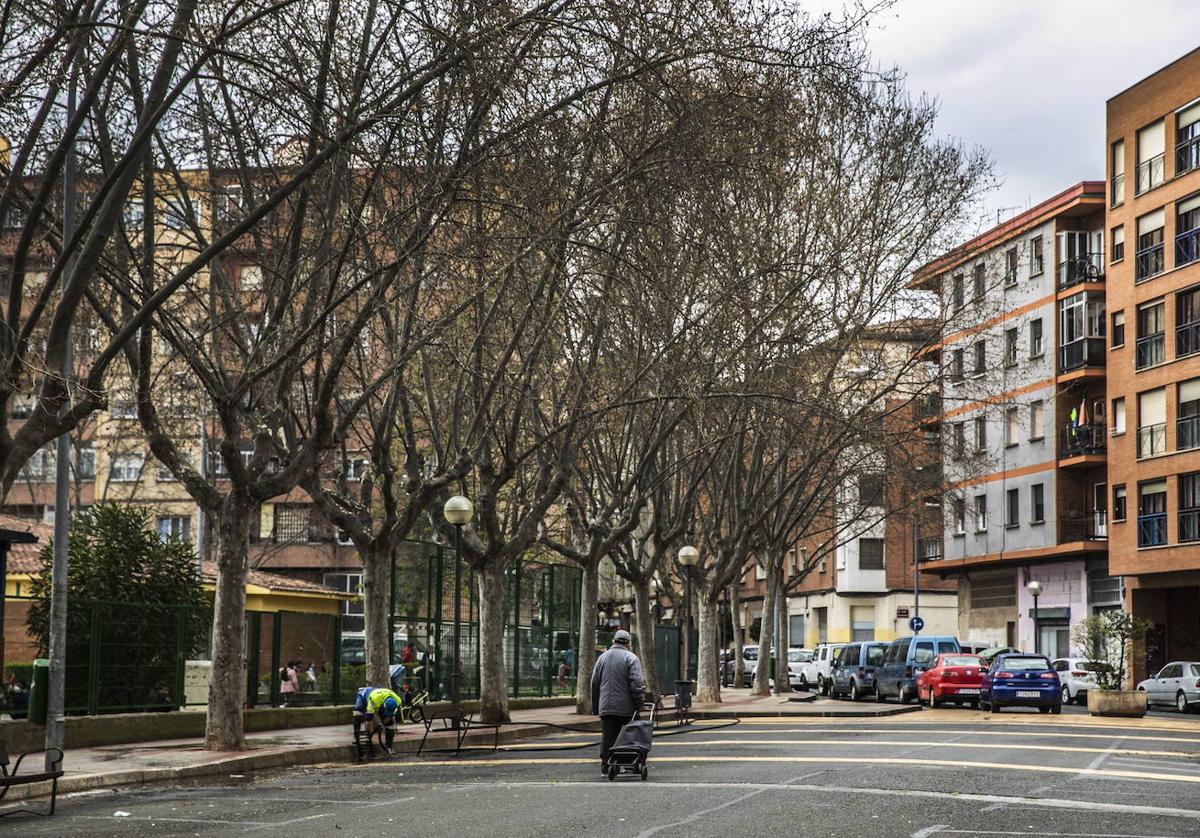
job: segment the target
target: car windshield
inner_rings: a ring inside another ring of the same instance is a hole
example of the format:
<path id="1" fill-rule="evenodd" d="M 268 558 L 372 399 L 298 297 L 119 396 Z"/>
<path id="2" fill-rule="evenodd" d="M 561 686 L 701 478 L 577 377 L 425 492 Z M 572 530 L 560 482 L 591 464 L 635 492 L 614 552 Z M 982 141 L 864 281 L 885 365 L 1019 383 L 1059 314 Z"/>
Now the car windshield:
<path id="1" fill-rule="evenodd" d="M 1034 671 L 1047 670 L 1051 669 L 1049 662 L 1045 657 L 1021 657 L 1009 656 L 1004 658 L 1001 665 L 1003 669 L 1017 671 Z"/>
<path id="2" fill-rule="evenodd" d="M 746 660 L 757 660 L 758 654 L 758 648 L 752 648 L 750 649 L 745 649 L 743 652 L 743 658 Z"/>
<path id="3" fill-rule="evenodd" d="M 982 660 L 976 656 L 970 655 L 943 655 L 940 662 L 944 666 L 982 666 Z"/>
<path id="4" fill-rule="evenodd" d="M 813 656 L 811 651 L 804 650 L 790 650 L 788 656 L 789 662 L 798 663 L 811 661 Z"/>

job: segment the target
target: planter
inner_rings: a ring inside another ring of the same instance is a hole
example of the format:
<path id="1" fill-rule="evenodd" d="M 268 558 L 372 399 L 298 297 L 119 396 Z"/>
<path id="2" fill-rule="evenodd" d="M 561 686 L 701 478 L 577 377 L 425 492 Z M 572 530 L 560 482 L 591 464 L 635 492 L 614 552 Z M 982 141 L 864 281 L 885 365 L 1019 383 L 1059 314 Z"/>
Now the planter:
<path id="1" fill-rule="evenodd" d="M 1121 717 L 1144 717 L 1147 712 L 1147 695 L 1144 691 L 1124 690 L 1089 690 L 1087 694 L 1087 705 L 1089 713 L 1094 716 Z"/>

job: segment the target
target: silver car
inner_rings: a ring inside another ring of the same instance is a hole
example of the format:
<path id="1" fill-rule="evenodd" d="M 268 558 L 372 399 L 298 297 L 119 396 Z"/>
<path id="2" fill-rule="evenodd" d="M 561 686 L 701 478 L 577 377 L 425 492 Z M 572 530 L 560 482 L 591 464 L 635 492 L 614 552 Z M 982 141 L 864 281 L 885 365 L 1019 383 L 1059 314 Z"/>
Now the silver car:
<path id="1" fill-rule="evenodd" d="M 1147 694 L 1148 705 L 1173 705 L 1181 712 L 1188 712 L 1189 708 L 1200 705 L 1200 662 L 1188 661 L 1175 661 L 1167 664 L 1155 675 L 1140 682 L 1136 689 Z"/>

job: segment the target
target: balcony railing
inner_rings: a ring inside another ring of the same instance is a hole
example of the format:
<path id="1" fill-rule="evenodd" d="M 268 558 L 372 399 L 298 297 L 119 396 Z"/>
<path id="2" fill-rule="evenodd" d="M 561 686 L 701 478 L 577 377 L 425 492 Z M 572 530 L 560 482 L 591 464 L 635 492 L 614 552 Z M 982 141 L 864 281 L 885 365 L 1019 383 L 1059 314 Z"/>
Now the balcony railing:
<path id="1" fill-rule="evenodd" d="M 1135 358 L 1135 366 L 1139 369 L 1163 363 L 1165 359 L 1165 339 L 1162 331 L 1140 338 L 1136 341 Z"/>
<path id="2" fill-rule="evenodd" d="M 1200 321 L 1195 321 L 1176 326 L 1176 356 L 1178 357 L 1200 352 Z"/>
<path id="3" fill-rule="evenodd" d="M 1200 509 L 1191 509 L 1187 510 L 1181 510 L 1178 515 L 1178 540 L 1181 542 L 1187 542 L 1200 541 Z"/>
<path id="4" fill-rule="evenodd" d="M 1100 282 L 1104 278 L 1103 255 L 1099 253 L 1085 253 L 1059 263 L 1058 268 L 1058 274 L 1059 288 L 1068 288 L 1086 282 Z"/>
<path id="5" fill-rule="evenodd" d="M 1192 262 L 1200 257 L 1200 229 L 1194 229 L 1175 235 L 1175 263 L 1176 267 Z"/>
<path id="6" fill-rule="evenodd" d="M 1176 421 L 1176 450 L 1186 450 L 1200 447 L 1200 415 L 1179 417 Z"/>
<path id="7" fill-rule="evenodd" d="M 1113 176 L 1111 183 L 1111 191 L 1110 202 L 1111 206 L 1116 206 L 1123 203 L 1125 195 L 1125 175 L 1123 172 Z"/>
<path id="8" fill-rule="evenodd" d="M 1166 513 L 1152 513 L 1138 516 L 1138 547 L 1154 546 L 1166 544 L 1167 539 L 1166 528 Z"/>
<path id="9" fill-rule="evenodd" d="M 920 555 L 923 562 L 940 560 L 943 554 L 942 549 L 942 541 L 938 538 L 926 538 L 920 540 Z"/>
<path id="10" fill-rule="evenodd" d="M 1176 176 L 1200 166 L 1200 135 L 1177 144 L 1175 151 L 1176 161 L 1175 170 Z"/>
<path id="11" fill-rule="evenodd" d="M 1142 426 L 1137 429 L 1137 458 L 1153 456 L 1165 453 L 1165 449 L 1166 423 L 1158 423 L 1150 425 Z"/>
<path id="12" fill-rule="evenodd" d="M 1060 517 L 1060 543 L 1084 541 L 1098 541 L 1107 539 L 1107 516 L 1105 511 L 1095 511 L 1090 514 Z"/>
<path id="13" fill-rule="evenodd" d="M 1106 449 L 1106 427 L 1104 422 L 1093 422 L 1079 425 L 1068 424 L 1064 427 L 1062 448 L 1063 456 L 1067 457 L 1088 454 L 1103 453 Z"/>
<path id="14" fill-rule="evenodd" d="M 1165 270 L 1164 251 L 1164 244 L 1160 243 L 1136 252 L 1135 260 L 1135 280 L 1142 280 L 1160 274 Z"/>
<path id="15" fill-rule="evenodd" d="M 1094 337 L 1080 339 L 1064 345 L 1059 348 L 1059 372 L 1065 372 L 1087 366 L 1105 366 L 1106 360 L 1105 340 L 1101 337 Z"/>
<path id="16" fill-rule="evenodd" d="M 1162 183 L 1164 175 L 1165 154 L 1161 153 L 1138 164 L 1136 175 L 1136 194 L 1140 194 Z"/>

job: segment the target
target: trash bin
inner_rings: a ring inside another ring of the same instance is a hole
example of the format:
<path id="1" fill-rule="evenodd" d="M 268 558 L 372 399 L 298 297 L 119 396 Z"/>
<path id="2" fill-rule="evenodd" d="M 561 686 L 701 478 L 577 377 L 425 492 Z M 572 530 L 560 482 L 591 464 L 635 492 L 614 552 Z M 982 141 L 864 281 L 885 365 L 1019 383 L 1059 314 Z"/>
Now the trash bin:
<path id="1" fill-rule="evenodd" d="M 692 701 L 692 682 L 689 680 L 677 680 L 675 683 L 675 689 L 676 707 L 679 709 L 687 709 L 691 707 Z"/>
<path id="2" fill-rule="evenodd" d="M 33 723 L 45 726 L 47 718 L 47 700 L 49 669 L 50 660 L 42 658 L 34 660 L 33 664 L 29 699 L 28 710 L 28 720 Z"/>

